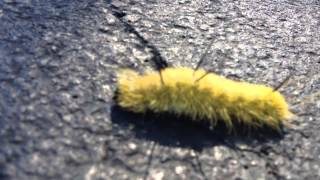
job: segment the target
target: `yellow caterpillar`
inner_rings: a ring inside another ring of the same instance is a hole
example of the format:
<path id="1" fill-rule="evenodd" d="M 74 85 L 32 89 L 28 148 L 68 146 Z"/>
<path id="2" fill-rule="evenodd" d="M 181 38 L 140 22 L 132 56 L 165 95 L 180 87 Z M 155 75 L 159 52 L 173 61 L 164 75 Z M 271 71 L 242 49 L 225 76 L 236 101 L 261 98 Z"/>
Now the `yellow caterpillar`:
<path id="1" fill-rule="evenodd" d="M 152 71 L 141 75 L 132 70 L 127 69 L 120 71 L 118 79 L 118 90 L 117 103 L 123 108 L 138 113 L 144 113 L 148 111 L 159 113 L 167 112 L 190 117 L 194 121 L 209 121 L 213 127 L 220 121 L 224 123 L 229 130 L 232 130 L 234 124 L 243 124 L 252 127 L 258 127 L 267 126 L 276 130 L 280 130 L 281 125 L 290 118 L 292 114 L 289 110 L 284 97 L 277 91 L 272 88 L 261 85 L 244 82 L 234 81 L 200 69 L 195 70 L 183 67 L 177 68 L 169 67 L 161 70 L 159 75 L 159 71 Z"/>

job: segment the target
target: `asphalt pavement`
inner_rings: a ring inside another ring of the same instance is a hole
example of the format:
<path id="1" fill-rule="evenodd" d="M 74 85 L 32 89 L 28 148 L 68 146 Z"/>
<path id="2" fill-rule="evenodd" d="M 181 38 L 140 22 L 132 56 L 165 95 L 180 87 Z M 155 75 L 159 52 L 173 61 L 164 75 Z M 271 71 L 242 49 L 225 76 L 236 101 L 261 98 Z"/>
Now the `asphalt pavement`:
<path id="1" fill-rule="evenodd" d="M 0 5 L 0 179 L 83 179 L 87 180 L 104 179 L 148 179 L 152 180 L 181 179 L 232 179 L 236 180 L 281 179 L 320 179 L 320 94 L 320 2 L 315 0 L 274 1 L 270 0 L 200 0 L 196 1 L 186 0 L 171 1 L 167 0 L 77 0 L 42 1 L 30 0 L 1 0 Z M 290 120 L 292 126 L 284 129 L 280 136 L 263 130 L 253 133 L 238 133 L 228 134 L 221 128 L 211 130 L 204 125 L 190 123 L 183 118 L 150 114 L 142 115 L 129 113 L 116 106 L 114 99 L 117 73 L 120 68 L 131 68 L 141 72 L 159 67 L 172 66 L 195 67 L 202 55 L 206 54 L 202 68 L 213 71 L 229 78 L 268 85 L 275 87 L 290 75 L 290 80 L 279 89 L 286 97 L 292 110 L 297 116 Z M 204 52 L 209 45 L 209 52 Z"/>

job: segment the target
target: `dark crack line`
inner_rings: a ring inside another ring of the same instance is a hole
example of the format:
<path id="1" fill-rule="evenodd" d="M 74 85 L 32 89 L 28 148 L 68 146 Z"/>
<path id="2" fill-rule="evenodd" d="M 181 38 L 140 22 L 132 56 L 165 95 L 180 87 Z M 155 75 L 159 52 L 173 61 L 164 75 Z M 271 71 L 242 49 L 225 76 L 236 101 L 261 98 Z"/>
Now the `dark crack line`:
<path id="1" fill-rule="evenodd" d="M 112 12 L 113 16 L 114 16 L 125 26 L 125 30 L 131 33 L 133 33 L 144 46 L 150 49 L 153 56 L 151 59 L 155 64 L 158 71 L 159 69 L 159 71 L 168 67 L 169 66 L 167 62 L 162 56 L 159 50 L 151 43 L 142 36 L 132 25 L 125 21 L 122 17 L 124 17 L 126 14 L 117 7 L 112 4 L 112 0 L 107 0 L 109 10 Z"/>
<path id="2" fill-rule="evenodd" d="M 236 147 L 238 146 L 233 146 L 235 150 L 242 152 L 247 152 L 255 154 L 259 157 L 263 159 L 265 159 L 266 163 L 266 169 L 270 170 L 268 172 L 268 173 L 273 175 L 276 179 L 285 179 L 285 177 L 280 175 L 278 167 L 272 163 L 274 160 L 268 156 L 269 152 L 273 152 L 274 154 L 281 155 L 275 151 L 270 147 L 261 148 L 261 149 L 257 151 L 252 149 L 242 148 Z"/>
<path id="3" fill-rule="evenodd" d="M 266 164 L 266 168 L 270 170 L 269 171 L 268 173 L 272 174 L 276 179 L 286 179 L 284 176 L 280 175 L 279 170 L 279 168 L 273 164 L 269 162 L 271 161 L 267 160 Z"/>
<path id="4" fill-rule="evenodd" d="M 148 159 L 147 166 L 146 170 L 144 174 L 143 180 L 147 180 L 149 174 L 149 170 L 152 165 L 152 161 L 154 156 L 153 156 L 156 145 L 156 143 L 154 142 L 150 143 L 152 144 L 151 147 L 152 145 L 151 149 L 151 153 Z"/>
<path id="5" fill-rule="evenodd" d="M 203 179 L 205 180 L 209 180 L 204 171 L 203 170 L 202 165 L 199 158 L 199 153 L 196 153 L 195 159 L 197 168 L 202 176 Z"/>
<path id="6" fill-rule="evenodd" d="M 140 174 L 142 172 L 140 172 L 134 168 L 130 165 L 129 165 L 125 162 L 124 161 L 124 160 L 118 158 L 114 158 L 112 161 L 113 165 L 117 166 L 121 168 L 124 168 L 126 171 L 131 172 L 136 174 Z"/>

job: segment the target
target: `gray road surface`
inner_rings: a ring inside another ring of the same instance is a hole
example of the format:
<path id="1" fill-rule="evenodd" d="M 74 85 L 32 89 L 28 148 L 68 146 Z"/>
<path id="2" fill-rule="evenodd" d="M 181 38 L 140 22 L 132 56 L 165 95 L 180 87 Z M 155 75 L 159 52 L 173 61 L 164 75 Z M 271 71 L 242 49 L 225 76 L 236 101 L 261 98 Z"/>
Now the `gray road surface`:
<path id="1" fill-rule="evenodd" d="M 319 92 L 320 86 L 320 2 L 315 0 L 237 0 L 196 0 L 157 1 L 151 0 L 77 0 L 42 1 L 30 0 L 1 0 L 0 5 L 0 179 L 148 179 L 152 180 L 171 179 L 254 179 L 320 179 L 320 138 L 319 134 L 320 122 L 320 98 L 308 95 Z M 124 112 L 114 106 L 114 95 L 117 70 L 122 67 L 129 67 L 141 71 L 155 67 L 153 60 L 161 55 L 170 65 L 194 67 L 208 45 L 212 40 L 213 44 L 202 67 L 231 78 L 275 86 L 292 73 L 291 80 L 280 90 L 288 99 L 292 109 L 299 117 L 292 119 L 293 129 L 286 129 L 283 137 L 270 137 L 263 134 L 255 135 L 228 135 L 220 131 L 210 131 L 204 127 L 182 122 L 173 117 L 161 122 L 156 116 L 140 116 Z"/>

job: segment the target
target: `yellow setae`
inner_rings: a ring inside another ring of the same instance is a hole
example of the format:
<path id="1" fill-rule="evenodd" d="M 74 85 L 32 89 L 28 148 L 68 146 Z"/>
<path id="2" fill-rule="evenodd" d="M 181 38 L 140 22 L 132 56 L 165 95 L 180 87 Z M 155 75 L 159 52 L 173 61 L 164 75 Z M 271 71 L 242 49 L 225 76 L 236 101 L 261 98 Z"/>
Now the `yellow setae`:
<path id="1" fill-rule="evenodd" d="M 180 68 L 166 68 L 161 71 L 161 77 L 158 71 L 148 72 L 142 75 L 132 70 L 126 69 L 120 71 L 118 79 L 118 90 L 117 103 L 122 107 L 130 111 L 140 113 L 144 113 L 150 111 L 157 113 L 169 112 L 178 115 L 184 115 L 189 117 L 195 121 L 209 121 L 212 126 L 215 126 L 220 120 L 231 130 L 234 124 L 243 124 L 252 127 L 258 127 L 267 126 L 278 131 L 282 124 L 289 119 L 292 114 L 289 110 L 284 97 L 278 92 L 269 87 L 262 85 L 236 81 L 225 78 L 212 73 L 208 73 L 204 70 L 199 69 L 195 71 L 190 68 L 178 67 Z"/>

